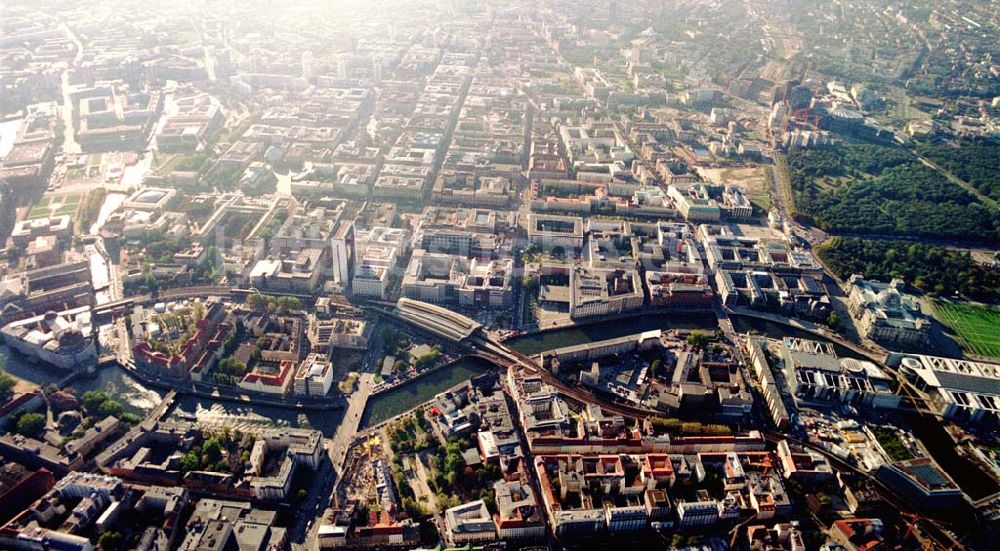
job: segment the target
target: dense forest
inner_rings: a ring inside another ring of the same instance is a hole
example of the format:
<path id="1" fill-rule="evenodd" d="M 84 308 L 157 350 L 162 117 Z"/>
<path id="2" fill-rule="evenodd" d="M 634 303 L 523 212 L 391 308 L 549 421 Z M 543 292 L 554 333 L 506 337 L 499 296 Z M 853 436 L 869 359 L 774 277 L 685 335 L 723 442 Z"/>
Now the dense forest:
<path id="1" fill-rule="evenodd" d="M 816 249 L 816 253 L 837 276 L 844 279 L 855 273 L 862 274 L 867 278 L 885 281 L 901 276 L 918 289 L 934 295 L 948 296 L 957 292 L 974 299 L 990 303 L 1000 300 L 1000 273 L 972 261 L 968 253 L 949 250 L 941 247 L 890 240 L 871 240 L 848 237 L 836 237 Z"/>
<path id="2" fill-rule="evenodd" d="M 1000 202 L 1000 142 L 985 140 L 972 140 L 953 145 L 949 144 L 921 144 L 916 147 L 918 153 L 959 178 L 969 183 L 983 194 Z"/>
<path id="3" fill-rule="evenodd" d="M 844 143 L 829 148 L 789 151 L 788 162 L 795 200 L 796 216 L 832 233 L 860 233 L 872 235 L 895 235 L 1000 240 L 1000 211 L 981 204 L 970 194 L 902 149 L 892 147 L 858 143 Z"/>

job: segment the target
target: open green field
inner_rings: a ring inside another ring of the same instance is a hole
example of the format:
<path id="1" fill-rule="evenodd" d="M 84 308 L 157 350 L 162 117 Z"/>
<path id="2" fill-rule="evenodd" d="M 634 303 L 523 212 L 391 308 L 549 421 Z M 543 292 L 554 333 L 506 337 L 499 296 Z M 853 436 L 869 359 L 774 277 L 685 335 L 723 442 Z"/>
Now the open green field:
<path id="1" fill-rule="evenodd" d="M 163 174 L 169 174 L 176 171 L 201 171 L 208 168 L 209 161 L 207 156 L 202 154 L 190 155 L 175 154 L 162 162 L 158 169 Z"/>
<path id="2" fill-rule="evenodd" d="M 34 206 L 30 211 L 27 217 L 27 219 L 31 220 L 48 217 L 51 211 L 48 207 Z"/>
<path id="3" fill-rule="evenodd" d="M 75 214 L 79 204 L 73 203 L 75 204 L 66 204 L 58 208 L 55 212 L 55 216 L 67 215 L 71 216 Z"/>
<path id="4" fill-rule="evenodd" d="M 62 215 L 74 215 L 79 205 L 83 198 L 83 194 L 67 194 L 69 195 L 43 197 L 39 202 L 35 204 L 29 212 L 27 219 L 36 219 Z"/>
<path id="5" fill-rule="evenodd" d="M 953 331 L 958 342 L 966 352 L 979 356 L 1000 359 L 1000 308 L 939 300 L 934 302 L 937 319 Z"/>

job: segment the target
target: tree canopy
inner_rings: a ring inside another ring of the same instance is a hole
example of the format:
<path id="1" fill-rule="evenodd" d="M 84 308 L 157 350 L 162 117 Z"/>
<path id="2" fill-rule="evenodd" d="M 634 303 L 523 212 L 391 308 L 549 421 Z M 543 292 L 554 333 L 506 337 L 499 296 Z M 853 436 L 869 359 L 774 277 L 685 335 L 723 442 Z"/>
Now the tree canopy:
<path id="1" fill-rule="evenodd" d="M 7 374 L 0 371 L 0 401 L 5 401 L 10 395 L 17 381 Z"/>
<path id="2" fill-rule="evenodd" d="M 950 295 L 956 292 L 983 302 L 994 302 L 1000 299 L 1000 273 L 973 261 L 969 253 L 935 246 L 891 240 L 873 240 L 845 237 L 837 237 L 815 249 L 816 253 L 837 276 L 845 279 L 853 274 L 863 274 L 866 278 L 887 281 L 900 276 L 916 288 L 928 293 L 939 295 Z"/>
<path id="3" fill-rule="evenodd" d="M 1000 239 L 1000 212 L 981 203 L 972 195 L 933 169 L 924 165 L 914 156 L 902 149 L 870 144 L 847 143 L 828 148 L 794 149 L 787 156 L 795 202 L 796 216 L 832 233 L 853 233 L 871 235 L 893 235 L 990 240 Z"/>
<path id="4" fill-rule="evenodd" d="M 46 418 L 43 414 L 37 413 L 24 413 L 18 420 L 16 426 L 16 431 L 20 434 L 30 437 L 36 437 L 40 435 L 45 428 Z"/>
<path id="5" fill-rule="evenodd" d="M 917 153 L 928 159 L 957 177 L 969 183 L 980 192 L 995 200 L 1000 201 L 1000 142 L 989 140 L 969 140 L 954 144 L 936 144 L 922 143 L 917 146 Z"/>

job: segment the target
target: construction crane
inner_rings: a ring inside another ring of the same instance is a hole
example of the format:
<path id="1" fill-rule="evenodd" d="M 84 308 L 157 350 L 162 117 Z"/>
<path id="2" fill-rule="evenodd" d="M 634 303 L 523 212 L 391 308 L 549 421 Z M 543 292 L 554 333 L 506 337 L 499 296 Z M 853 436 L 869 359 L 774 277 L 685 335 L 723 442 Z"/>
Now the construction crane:
<path id="1" fill-rule="evenodd" d="M 818 127 L 820 118 L 819 116 L 811 113 L 809 108 L 807 107 L 805 108 L 799 109 L 792 111 L 792 118 L 798 120 L 802 120 L 809 124 L 813 126 Z"/>
<path id="2" fill-rule="evenodd" d="M 756 512 L 744 520 L 735 525 L 730 532 L 729 548 L 732 549 L 735 547 L 736 540 L 739 533 L 741 529 L 752 521 L 756 519 L 757 515 Z"/>
<path id="3" fill-rule="evenodd" d="M 748 463 L 749 466 L 758 468 L 762 470 L 763 474 L 768 474 L 773 467 L 773 461 L 771 453 L 766 453 L 762 459 L 758 461 L 752 461 Z"/>
<path id="4" fill-rule="evenodd" d="M 908 540 L 912 536 L 916 543 L 925 551 L 933 551 L 940 548 L 919 533 L 919 529 L 918 522 L 928 520 L 922 515 L 900 511 L 899 515 L 905 522 L 906 526 L 899 538 L 899 546 L 896 548 L 900 550 L 907 549 L 914 549 L 906 546 Z"/>

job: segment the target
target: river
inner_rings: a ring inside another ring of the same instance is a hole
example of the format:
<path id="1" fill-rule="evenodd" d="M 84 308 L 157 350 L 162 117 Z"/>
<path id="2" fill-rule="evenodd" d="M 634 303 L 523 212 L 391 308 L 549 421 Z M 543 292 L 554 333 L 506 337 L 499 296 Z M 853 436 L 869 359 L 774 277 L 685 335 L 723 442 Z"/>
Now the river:
<path id="1" fill-rule="evenodd" d="M 755 331 L 764 336 L 775 339 L 780 339 L 786 337 L 792 337 L 824 342 L 831 342 L 837 355 L 843 357 L 848 357 L 863 360 L 869 360 L 866 357 L 846 347 L 822 337 L 797 328 L 788 326 L 783 324 L 759 318 L 732 315 L 730 318 L 736 331 L 740 333 Z"/>
<path id="2" fill-rule="evenodd" d="M 343 411 L 303 411 L 265 406 L 253 406 L 187 395 L 179 397 L 167 416 L 179 420 L 196 420 L 207 425 L 225 424 L 235 428 L 247 428 L 263 426 L 314 428 L 329 437 L 334 434 L 342 419 Z M 372 398 L 367 405 L 361 427 L 398 415 L 430 399 L 437 394 L 486 371 L 493 365 L 480 360 L 464 359 L 402 387 Z M 121 402 L 125 411 L 143 415 L 160 403 L 165 391 L 147 388 L 116 367 L 105 367 L 93 377 L 80 377 L 69 386 L 78 398 L 89 390 L 101 390 Z M 0 368 L 14 376 L 38 385 L 53 384 L 64 378 L 66 374 L 40 363 L 34 363 L 7 347 L 0 347 Z"/>
<path id="3" fill-rule="evenodd" d="M 718 325 L 715 316 L 710 313 L 677 313 L 675 314 L 644 314 L 624 319 L 603 321 L 580 326 L 570 327 L 512 338 L 505 343 L 511 348 L 524 354 L 531 355 L 558 348 L 631 335 L 658 329 L 670 329 L 714 331 Z"/>
<path id="4" fill-rule="evenodd" d="M 301 411 L 267 406 L 252 406 L 185 395 L 176 400 L 175 404 L 168 413 L 168 418 L 190 421 L 197 420 L 200 424 L 220 427 L 227 426 L 237 430 L 261 427 L 280 427 L 309 428 L 318 430 L 326 436 L 331 437 L 342 420 L 343 412 L 339 410 L 326 411 L 310 410 Z"/>
<path id="5" fill-rule="evenodd" d="M 0 122 L 0 158 L 5 157 L 13 147 L 16 140 L 18 131 L 19 131 L 24 119 L 19 119 L 21 118 Z"/>
<path id="6" fill-rule="evenodd" d="M 485 372 L 495 366 L 491 363 L 473 358 L 465 358 L 413 382 L 389 391 L 369 399 L 361 421 L 361 428 L 368 427 L 405 412 L 429 400 L 438 394 L 446 390 Z"/>
<path id="7" fill-rule="evenodd" d="M 343 411 L 302 411 L 264 406 L 253 406 L 186 395 L 179 398 L 167 416 L 181 420 L 196 420 L 209 425 L 226 423 L 236 428 L 257 426 L 306 427 L 319 430 L 329 437 L 333 435 L 343 416 Z M 486 371 L 494 365 L 484 361 L 470 358 L 461 360 L 414 382 L 369 399 L 361 426 L 373 424 L 402 413 L 430 399 L 437 394 Z M 160 403 L 165 392 L 159 389 L 150 389 L 130 377 L 118 367 L 107 367 L 98 371 L 94 377 L 80 377 L 69 386 L 78 397 L 91 390 L 99 390 L 120 401 L 125 411 L 143 415 Z M 0 347 L 0 368 L 16 377 L 38 385 L 54 384 L 67 375 L 42 363 L 33 363 L 17 352 L 5 347 Z"/>
<path id="8" fill-rule="evenodd" d="M 106 222 L 109 216 L 117 210 L 128 196 L 121 193 L 109 193 L 106 197 L 102 205 L 96 220 L 89 230 L 89 234 L 94 235 L 98 235 Z"/>
<path id="9" fill-rule="evenodd" d="M 79 377 L 69 386 L 78 398 L 88 391 L 96 390 L 104 392 L 121 403 L 124 411 L 143 415 L 161 402 L 164 392 L 156 389 L 150 389 L 126 375 L 122 370 L 116 367 L 105 367 L 90 377 L 84 376 Z M 42 362 L 34 362 L 4 345 L 0 350 L 0 368 L 15 377 L 40 386 L 57 383 L 69 373 L 60 371 Z"/>
<path id="10" fill-rule="evenodd" d="M 342 411 L 301 411 L 264 406 L 250 406 L 186 395 L 177 399 L 167 416 L 177 419 L 198 421 L 209 426 L 224 423 L 237 429 L 255 426 L 307 427 L 319 430 L 331 437 L 342 419 Z M 69 386 L 78 398 L 88 391 L 95 390 L 104 392 L 121 403 L 124 411 L 144 415 L 160 403 L 165 394 L 164 390 L 148 388 L 128 375 L 120 368 L 113 366 L 101 369 L 92 377 L 80 376 Z M 0 369 L 18 378 L 39 385 L 54 384 L 68 375 L 42 363 L 33 363 L 17 352 L 5 347 L 0 347 Z"/>
<path id="11" fill-rule="evenodd" d="M 264 406 L 250 406 L 187 395 L 179 398 L 168 415 L 176 419 L 195 420 L 208 425 L 226 425 L 237 429 L 264 426 L 314 428 L 330 438 L 342 421 L 343 411 L 300 411 Z M 713 315 L 685 314 L 681 315 L 644 315 L 622 320 L 607 321 L 512 339 L 507 344 L 522 353 L 533 354 L 565 346 L 635 334 L 654 329 L 698 329 L 712 331 L 716 321 Z M 473 358 L 466 358 L 413 382 L 369 399 L 361 423 L 362 429 L 405 412 L 429 400 L 434 396 L 493 367 L 491 363 Z M 159 404 L 165 392 L 147 388 L 116 367 L 105 367 L 92 377 L 80 377 L 70 386 L 78 397 L 91 390 L 100 390 L 119 400 L 125 411 L 143 415 Z M 932 454 L 956 479 L 965 491 L 975 497 L 996 491 L 997 485 L 967 460 L 958 455 L 940 426 L 927 423 L 922 419 L 912 419 L 916 434 L 930 450 Z M 42 363 L 32 362 L 6 346 L 0 346 L 0 369 L 36 385 L 54 384 L 67 375 Z M 733 316 L 734 327 L 741 332 L 754 330 L 771 337 L 793 336 L 823 340 L 805 332 L 764 320 Z M 853 356 L 848 349 L 835 345 L 839 354 Z"/>
<path id="12" fill-rule="evenodd" d="M 95 293 L 95 302 L 100 305 L 112 301 L 115 297 L 115 290 L 111 287 L 114 281 L 113 272 L 116 269 L 103 249 L 103 244 L 98 236 L 98 243 L 87 245 L 85 249 L 90 261 L 93 288 L 100 290 Z M 98 235 L 110 215 L 121 206 L 127 197 L 125 194 L 113 193 L 107 195 L 101 207 L 97 218 L 90 230 L 90 235 Z"/>
<path id="13" fill-rule="evenodd" d="M 718 326 L 714 315 L 707 313 L 675 313 L 673 314 L 643 314 L 623 319 L 602 321 L 511 338 L 504 343 L 511 348 L 525 354 L 532 355 L 558 348 L 642 333 L 649 330 L 662 329 L 700 330 L 710 332 L 715 331 Z M 742 333 L 753 331 L 771 338 L 795 337 L 826 342 L 831 341 L 803 330 L 778 323 L 757 318 L 732 315 L 730 317 L 736 331 Z M 837 355 L 865 359 L 860 355 L 841 345 L 833 342 Z"/>

